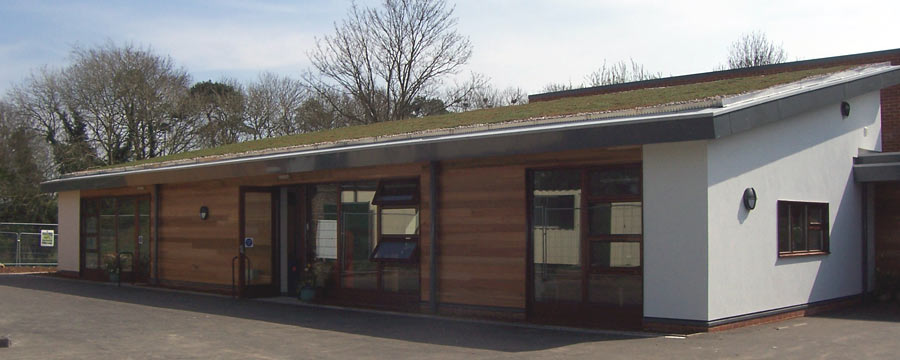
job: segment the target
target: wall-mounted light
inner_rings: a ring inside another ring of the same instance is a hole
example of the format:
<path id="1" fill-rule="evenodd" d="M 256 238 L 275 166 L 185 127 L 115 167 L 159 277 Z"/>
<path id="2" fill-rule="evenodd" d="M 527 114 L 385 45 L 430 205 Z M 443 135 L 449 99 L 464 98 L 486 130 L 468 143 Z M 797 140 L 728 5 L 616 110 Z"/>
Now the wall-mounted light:
<path id="1" fill-rule="evenodd" d="M 200 218 L 201 220 L 205 220 L 208 219 L 209 215 L 209 210 L 207 206 L 201 206 L 200 211 Z"/>
<path id="2" fill-rule="evenodd" d="M 850 113 L 850 105 L 848 102 L 844 101 L 842 103 L 841 101 L 841 105 L 840 109 L 842 117 L 848 117 Z"/>
<path id="3" fill-rule="evenodd" d="M 748 211 L 755 209 L 757 202 L 757 194 L 754 188 L 750 187 L 745 189 L 742 200 L 744 206 Z"/>

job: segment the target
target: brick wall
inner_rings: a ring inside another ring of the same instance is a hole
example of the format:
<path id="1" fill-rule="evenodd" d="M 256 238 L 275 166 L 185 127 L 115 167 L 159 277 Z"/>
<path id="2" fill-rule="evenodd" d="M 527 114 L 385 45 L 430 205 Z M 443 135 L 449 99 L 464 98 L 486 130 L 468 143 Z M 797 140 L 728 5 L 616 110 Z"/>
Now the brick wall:
<path id="1" fill-rule="evenodd" d="M 744 77 L 843 65 L 856 65 L 889 62 L 893 65 L 900 65 L 900 49 L 882 51 L 808 60 L 741 69 L 719 71 L 620 84 L 563 91 L 542 94 L 530 95 L 529 102 L 547 101 L 562 98 L 594 95 L 648 88 L 689 84 L 734 78 Z M 881 90 L 882 106 L 882 135 L 883 151 L 888 152 L 900 151 L 900 85 Z"/>

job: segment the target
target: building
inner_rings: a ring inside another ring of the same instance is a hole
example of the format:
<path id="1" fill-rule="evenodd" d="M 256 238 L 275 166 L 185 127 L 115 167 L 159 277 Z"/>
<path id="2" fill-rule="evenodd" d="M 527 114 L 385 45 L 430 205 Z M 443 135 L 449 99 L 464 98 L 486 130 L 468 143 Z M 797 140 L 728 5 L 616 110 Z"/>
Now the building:
<path id="1" fill-rule="evenodd" d="M 105 280 L 105 265 L 122 253 L 123 279 L 174 287 L 237 293 L 247 297 L 295 294 L 307 266 L 329 271 L 319 298 L 326 303 L 585 326 L 707 330 L 761 321 L 856 300 L 874 286 L 876 205 L 872 180 L 854 178 L 863 164 L 879 164 L 876 174 L 890 173 L 894 158 L 872 158 L 888 143 L 882 129 L 900 124 L 898 113 L 885 121 L 887 103 L 896 100 L 900 68 L 883 61 L 900 58 L 900 49 L 880 52 L 533 96 L 531 104 L 253 142 L 149 162 L 75 173 L 42 184 L 43 191 L 59 193 L 59 269 L 72 276 Z"/>

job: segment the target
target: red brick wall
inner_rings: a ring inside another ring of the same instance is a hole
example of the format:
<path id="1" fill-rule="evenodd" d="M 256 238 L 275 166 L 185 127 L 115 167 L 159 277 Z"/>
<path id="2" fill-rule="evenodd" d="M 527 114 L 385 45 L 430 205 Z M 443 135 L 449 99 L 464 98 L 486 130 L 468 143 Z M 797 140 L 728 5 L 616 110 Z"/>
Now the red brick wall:
<path id="1" fill-rule="evenodd" d="M 680 76 L 630 83 L 605 86 L 533 95 L 528 96 L 530 102 L 546 101 L 569 97 L 586 96 L 656 87 L 673 86 L 742 77 L 761 75 L 843 65 L 854 65 L 889 62 L 893 65 L 900 65 L 900 49 L 882 51 L 777 64 L 752 68 L 720 71 Z M 882 106 L 882 137 L 883 151 L 888 152 L 900 151 L 900 85 L 881 90 Z"/>
<path id="2" fill-rule="evenodd" d="M 881 90 L 882 120 L 882 143 L 883 151 L 888 152 L 895 152 L 900 151 L 900 85 L 898 85 Z M 900 62 L 895 61 L 893 64 L 900 64 Z"/>

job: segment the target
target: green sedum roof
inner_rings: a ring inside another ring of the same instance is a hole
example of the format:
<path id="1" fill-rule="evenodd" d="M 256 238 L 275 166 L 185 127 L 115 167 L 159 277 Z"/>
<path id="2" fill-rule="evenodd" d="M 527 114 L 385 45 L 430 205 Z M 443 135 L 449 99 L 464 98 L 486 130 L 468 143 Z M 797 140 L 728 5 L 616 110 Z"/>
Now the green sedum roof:
<path id="1" fill-rule="evenodd" d="M 275 149 L 393 135 L 408 134 L 434 130 L 510 122 L 530 119 L 562 116 L 586 113 L 609 112 L 723 97 L 765 89 L 773 86 L 794 82 L 810 77 L 843 71 L 847 66 L 832 67 L 745 77 L 674 86 L 642 89 L 590 96 L 565 98 L 519 105 L 432 116 L 333 129 L 315 132 L 243 142 L 103 167 L 104 170 L 126 167 L 164 165 L 159 163 L 202 158 L 210 158 Z"/>

